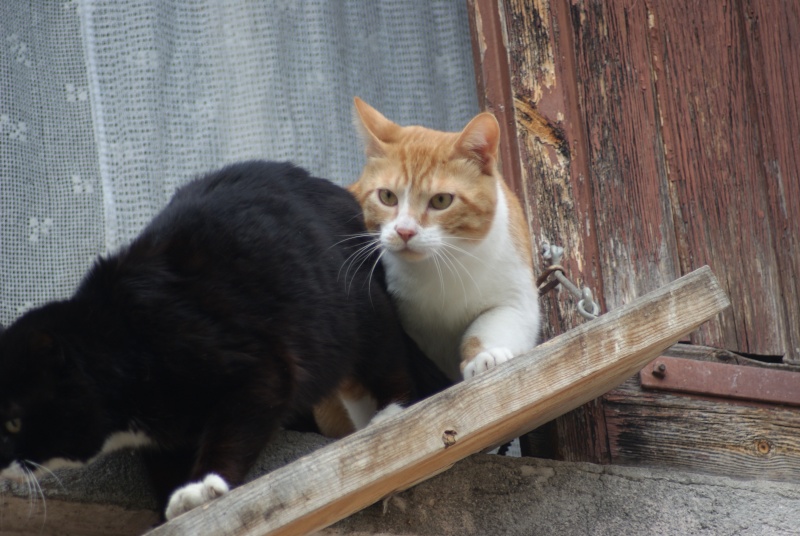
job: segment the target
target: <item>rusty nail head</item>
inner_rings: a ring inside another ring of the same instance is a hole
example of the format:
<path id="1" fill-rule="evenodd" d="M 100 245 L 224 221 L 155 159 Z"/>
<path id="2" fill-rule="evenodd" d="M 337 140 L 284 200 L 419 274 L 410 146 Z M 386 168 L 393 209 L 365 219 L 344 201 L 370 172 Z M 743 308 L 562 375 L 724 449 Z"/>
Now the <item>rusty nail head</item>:
<path id="1" fill-rule="evenodd" d="M 655 376 L 659 378 L 663 378 L 665 376 L 667 368 L 665 363 L 658 363 L 654 365 L 652 373 Z"/>

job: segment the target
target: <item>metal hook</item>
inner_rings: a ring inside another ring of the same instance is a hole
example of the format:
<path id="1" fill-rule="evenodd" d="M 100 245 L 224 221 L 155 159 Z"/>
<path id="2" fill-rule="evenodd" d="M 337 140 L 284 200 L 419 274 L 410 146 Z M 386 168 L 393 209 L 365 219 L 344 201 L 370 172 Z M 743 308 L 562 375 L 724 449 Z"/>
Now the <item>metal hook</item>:
<path id="1" fill-rule="evenodd" d="M 550 261 L 550 270 L 544 274 L 544 279 L 551 275 L 565 288 L 578 299 L 577 308 L 578 313 L 583 317 L 589 320 L 596 318 L 600 313 L 600 306 L 594 300 L 592 291 L 587 287 L 580 289 L 575 285 L 566 277 L 560 264 L 561 259 L 564 253 L 565 248 L 545 242 L 542 249 L 542 255 L 545 259 Z M 554 282 L 547 285 L 543 281 L 539 281 L 540 292 L 545 292 L 555 287 Z"/>

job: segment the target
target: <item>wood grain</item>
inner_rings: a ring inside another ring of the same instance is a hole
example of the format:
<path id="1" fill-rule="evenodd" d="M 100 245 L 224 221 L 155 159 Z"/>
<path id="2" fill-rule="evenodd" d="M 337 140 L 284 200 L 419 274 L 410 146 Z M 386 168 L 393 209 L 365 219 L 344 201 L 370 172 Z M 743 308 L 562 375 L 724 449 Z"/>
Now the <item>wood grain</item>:
<path id="1" fill-rule="evenodd" d="M 513 137 L 506 158 L 516 158 L 517 166 L 509 168 L 517 176 L 513 183 L 524 207 L 531 235 L 535 266 L 545 267 L 550 263 L 539 256 L 546 244 L 566 248 L 562 263 L 568 276 L 580 286 L 589 286 L 605 311 L 600 265 L 593 218 L 583 216 L 594 213 L 592 191 L 587 179 L 589 172 L 584 148 L 585 142 L 578 100 L 578 89 L 572 57 L 571 32 L 557 32 L 559 25 L 568 27 L 569 13 L 564 5 L 556 3 L 551 14 L 551 2 L 514 0 L 498 4 L 489 0 L 469 0 L 468 7 L 470 12 L 474 56 L 479 99 L 484 103 L 501 102 L 503 110 L 513 110 L 516 124 L 503 135 Z M 577 301 L 569 292 L 559 289 L 541 298 L 542 334 L 546 340 L 584 322 L 575 309 Z M 529 438 L 538 443 L 537 452 L 559 443 L 553 437 L 563 434 L 584 437 L 585 425 L 599 423 L 603 417 L 596 402 L 562 416 L 547 430 L 554 436 L 549 439 L 542 434 Z M 579 458 L 600 462 L 608 460 L 605 433 L 591 434 L 592 443 L 575 442 L 569 452 Z M 488 31 L 484 17 L 502 27 Z M 503 51 L 499 60 L 493 51 Z"/>
<path id="2" fill-rule="evenodd" d="M 800 41 L 795 34 L 800 24 L 800 3 L 792 0 L 738 0 L 710 4 L 697 0 L 656 1 L 600 0 L 507 0 L 496 5 L 506 30 L 509 71 L 500 73 L 477 60 L 483 78 L 507 81 L 514 98 L 525 204 L 534 241 L 552 240 L 566 246 L 568 275 L 588 284 L 603 305 L 612 308 L 706 262 L 718 272 L 735 306 L 686 340 L 741 352 L 780 357 L 787 363 L 800 363 L 800 106 Z M 552 422 L 548 429 L 558 437 L 536 439 L 540 446 L 566 460 L 610 461 L 603 401 L 595 401 Z M 544 334 L 548 338 L 580 323 L 569 298 L 562 295 L 543 298 Z"/>
<path id="3" fill-rule="evenodd" d="M 786 361 L 800 360 L 800 218 L 800 72 L 800 42 L 792 33 L 800 22 L 800 4 L 787 0 L 738 0 L 710 5 L 696 0 L 645 2 L 579 0 L 571 3 L 511 0 L 500 5 L 506 29 L 510 83 L 517 117 L 522 184 L 534 241 L 560 241 L 568 248 L 568 271 L 575 277 L 581 273 L 609 309 L 700 265 L 709 264 L 718 272 L 735 306 L 718 320 L 704 327 L 691 341 L 753 354 L 785 356 Z M 548 298 L 545 309 L 548 337 L 577 322 L 567 301 Z M 484 63 L 482 77 L 491 78 Z"/>
<path id="4" fill-rule="evenodd" d="M 38 498 L 23 498 L 3 495 L 0 499 L 0 533 L 4 536 L 39 536 L 46 535 L 73 536 L 135 536 L 141 534 L 158 523 L 159 514 L 150 510 L 131 510 L 117 506 L 73 502 L 47 498 L 45 502 Z"/>
<path id="5" fill-rule="evenodd" d="M 757 102 L 741 1 L 726 3 L 682 0 L 648 3 L 647 23 L 651 30 L 650 49 L 653 58 L 657 58 L 655 86 L 663 131 L 666 159 L 675 213 L 680 255 L 685 269 L 704 264 L 714 267 L 731 298 L 733 307 L 716 321 L 708 324 L 693 338 L 693 342 L 757 354 L 782 355 L 787 351 L 787 327 L 773 233 L 769 217 L 770 205 L 766 189 L 767 180 L 762 153 L 762 134 L 759 128 L 759 110 Z"/>
<path id="6" fill-rule="evenodd" d="M 727 307 L 729 303 L 709 268 L 703 268 L 608 314 L 564 334 L 507 363 L 412 406 L 400 414 L 372 426 L 237 489 L 215 501 L 179 517 L 151 532 L 154 536 L 172 534 L 301 534 L 322 528 L 392 493 L 429 477 L 469 455 L 512 438 L 594 398 L 614 387 L 683 335 Z"/>
<path id="7" fill-rule="evenodd" d="M 510 84 L 513 90 L 521 164 L 523 198 L 536 251 L 546 243 L 565 247 L 565 256 L 561 263 L 566 268 L 567 276 L 578 285 L 590 287 L 604 312 L 607 306 L 603 284 L 604 267 L 599 256 L 596 227 L 593 189 L 589 180 L 590 174 L 587 145 L 575 66 L 569 8 L 565 3 L 541 1 L 512 0 L 503 3 L 510 71 Z M 607 463 L 609 459 L 602 407 L 598 401 L 591 401 L 584 406 L 560 416 L 549 430 L 554 436 L 543 443 L 553 445 L 560 459 Z M 585 322 L 577 313 L 575 298 L 562 288 L 542 298 L 543 336 L 550 338 Z"/>
<path id="8" fill-rule="evenodd" d="M 800 364 L 800 105 L 800 40 L 796 37 L 800 25 L 800 3 L 793 0 L 754 0 L 743 2 L 743 15 L 753 79 L 755 101 L 758 111 L 758 126 L 761 139 L 760 147 L 765 176 L 766 193 L 769 206 L 768 217 L 772 226 L 779 282 L 786 314 L 786 348 L 785 361 Z M 766 325 L 758 329 L 771 329 Z"/>
<path id="9" fill-rule="evenodd" d="M 510 71 L 510 83 L 513 93 L 521 163 L 523 199 L 529 221 L 535 252 L 540 252 L 545 242 L 566 248 L 563 264 L 570 278 L 577 284 L 591 288 L 605 310 L 601 263 L 598 254 L 594 218 L 585 216 L 594 213 L 592 190 L 589 181 L 583 126 L 579 109 L 577 84 L 570 54 L 563 55 L 563 49 L 571 49 L 571 44 L 561 41 L 572 34 L 557 31 L 557 17 L 563 15 L 563 6 L 556 5 L 554 14 L 548 1 L 511 0 L 503 3 Z M 575 311 L 576 301 L 567 291 L 553 292 L 543 299 L 544 337 L 549 338 L 585 322 Z"/>
<path id="10" fill-rule="evenodd" d="M 654 89 L 655 85 L 649 47 L 648 2 L 579 2 L 573 3 L 571 20 L 574 37 L 577 76 L 584 123 L 588 136 L 589 183 L 593 191 L 595 212 L 588 217 L 594 218 L 602 268 L 604 296 L 608 308 L 612 309 L 679 276 L 681 272 L 673 224 L 673 215 L 661 136 L 660 113 Z"/>
<path id="11" fill-rule="evenodd" d="M 726 399 L 715 399 L 648 391 L 642 391 L 635 379 L 631 379 L 605 396 L 606 420 L 613 463 L 681 469 L 746 478 L 797 481 L 800 477 L 800 409 L 734 402 Z"/>

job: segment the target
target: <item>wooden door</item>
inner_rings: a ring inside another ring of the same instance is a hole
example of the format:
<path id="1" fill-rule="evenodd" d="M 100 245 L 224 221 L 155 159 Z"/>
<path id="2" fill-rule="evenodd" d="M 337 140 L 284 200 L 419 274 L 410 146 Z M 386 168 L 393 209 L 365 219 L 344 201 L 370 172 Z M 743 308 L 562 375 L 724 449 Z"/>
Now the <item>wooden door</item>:
<path id="1" fill-rule="evenodd" d="M 483 106 L 498 115 L 504 132 L 503 174 L 524 201 L 536 252 L 547 241 L 567 248 L 563 263 L 574 282 L 590 287 L 606 312 L 701 266 L 709 264 L 731 298 L 733 307 L 692 335 L 687 342 L 720 348 L 774 362 L 800 365 L 800 36 L 800 2 L 789 0 L 735 0 L 720 2 L 691 0 L 469 0 L 477 81 Z M 620 396 L 618 392 L 555 420 L 548 435 L 559 442 L 558 458 L 599 462 L 612 462 Z M 575 312 L 575 300 L 564 291 L 543 298 L 546 338 L 584 322 Z M 800 452 L 793 443 L 789 452 L 797 466 Z M 547 263 L 536 257 L 535 263 L 543 269 Z"/>
<path id="2" fill-rule="evenodd" d="M 566 266 L 576 281 L 592 288 L 607 311 L 701 266 L 709 264 L 728 292 L 734 307 L 690 337 L 691 342 L 800 363 L 800 37 L 800 3 L 790 0 L 707 2 L 700 0 L 504 0 L 470 0 L 478 81 L 487 108 L 496 112 L 506 128 L 505 174 L 525 201 L 536 250 L 545 240 L 566 247 Z M 578 324 L 570 296 L 547 297 L 548 336 Z"/>

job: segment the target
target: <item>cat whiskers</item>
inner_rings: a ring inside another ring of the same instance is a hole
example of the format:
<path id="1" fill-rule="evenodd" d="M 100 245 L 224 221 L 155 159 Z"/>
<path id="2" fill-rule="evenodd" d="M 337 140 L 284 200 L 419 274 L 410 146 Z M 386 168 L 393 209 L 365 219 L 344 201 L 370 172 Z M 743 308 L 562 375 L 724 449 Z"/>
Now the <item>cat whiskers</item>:
<path id="1" fill-rule="evenodd" d="M 361 247 L 347 258 L 340 269 L 339 273 L 341 274 L 341 269 L 346 266 L 344 277 L 346 284 L 347 292 L 350 290 L 359 270 L 375 251 L 381 247 L 378 243 L 372 244 L 372 243 Z M 374 265 L 370 272 L 370 275 L 374 270 Z M 349 276 L 351 269 L 352 271 L 352 277 Z M 366 280 L 365 284 L 369 282 Z"/>
<path id="2" fill-rule="evenodd" d="M 28 493 L 27 493 L 29 505 L 28 520 L 31 518 L 33 510 L 33 504 L 34 498 L 33 489 L 30 478 L 29 474 L 29 470 L 23 465 L 21 465 L 22 472 L 24 479 L 24 481 L 28 489 Z"/>
<path id="3" fill-rule="evenodd" d="M 459 253 L 470 257 L 483 264 L 487 264 L 485 260 L 456 245 L 446 240 L 442 240 L 442 245 Z M 478 241 L 478 239 L 460 238 L 458 240 L 473 240 Z"/>
<path id="4" fill-rule="evenodd" d="M 371 280 L 375 270 L 378 264 L 385 253 L 385 250 L 381 249 L 380 253 L 376 258 L 370 270 L 367 280 L 368 290 L 368 295 L 372 305 L 371 290 Z"/>
<path id="5" fill-rule="evenodd" d="M 47 518 L 47 508 L 46 497 L 39 481 L 35 473 L 26 465 L 31 462 L 25 462 L 20 464 L 28 491 L 29 505 L 28 520 L 32 515 L 39 498 L 41 497 L 42 504 L 43 516 L 40 532 L 43 531 Z M 32 463 L 35 467 L 39 464 Z"/>
<path id="6" fill-rule="evenodd" d="M 360 233 L 352 235 L 348 235 L 346 238 L 335 243 L 328 248 L 328 250 L 333 248 L 340 244 L 348 241 L 362 238 L 366 238 L 377 239 L 380 235 L 377 233 L 365 232 L 367 233 Z"/>
<path id="7" fill-rule="evenodd" d="M 444 279 L 442 271 L 439 262 L 438 257 L 441 255 L 436 251 L 434 251 L 434 255 L 432 257 L 433 262 L 437 271 L 440 284 L 441 293 L 442 299 L 442 305 L 444 305 L 446 292 L 444 283 Z"/>
<path id="8" fill-rule="evenodd" d="M 465 250 L 446 241 L 441 241 L 444 248 L 439 251 L 444 254 L 453 262 L 458 263 L 462 270 L 454 269 L 460 280 L 466 297 L 466 291 L 460 273 L 462 271 L 469 277 L 478 293 L 479 297 L 481 294 L 481 288 L 475 280 L 469 270 L 459 258 L 451 250 L 471 257 L 483 263 L 486 262 L 485 261 Z"/>
<path id="9" fill-rule="evenodd" d="M 469 299 L 461 272 L 456 265 L 455 262 L 459 264 L 467 274 L 473 281 L 477 289 L 477 285 L 467 269 L 453 254 L 446 249 L 435 249 L 433 259 L 439 258 L 446 267 L 457 277 L 462 288 L 465 306 L 469 303 Z M 444 283 L 442 279 L 443 296 L 444 294 Z M 437 270 L 438 268 L 438 261 L 437 263 Z"/>
<path id="10" fill-rule="evenodd" d="M 347 238 L 337 243 L 338 244 L 357 238 L 369 238 L 371 239 L 348 256 L 342 264 L 337 275 L 337 279 L 340 277 L 343 269 L 345 270 L 344 277 L 348 293 L 360 268 L 372 255 L 376 250 L 380 249 L 380 244 L 377 234 L 369 233 L 362 233 Z M 365 283 L 369 284 L 380 257 L 385 253 L 381 251 L 374 263 L 369 273 L 369 277 Z M 351 269 L 353 272 L 352 278 L 350 275 Z"/>
<path id="11" fill-rule="evenodd" d="M 53 471 L 45 466 L 29 460 L 26 460 L 26 464 L 27 463 L 33 466 L 38 470 L 48 473 L 58 484 L 62 490 L 66 489 L 61 480 Z"/>

